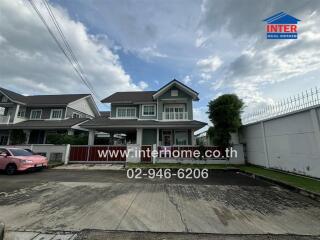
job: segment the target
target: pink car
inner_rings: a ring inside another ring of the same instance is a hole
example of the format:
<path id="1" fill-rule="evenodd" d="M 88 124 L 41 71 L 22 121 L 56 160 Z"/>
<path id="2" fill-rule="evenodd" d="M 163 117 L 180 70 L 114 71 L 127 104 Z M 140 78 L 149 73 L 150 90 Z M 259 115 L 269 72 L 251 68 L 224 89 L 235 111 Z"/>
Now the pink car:
<path id="1" fill-rule="evenodd" d="M 48 162 L 47 158 L 40 155 L 35 155 L 31 152 L 24 149 L 18 148 L 14 148 L 8 147 L 10 148 L 0 148 L 0 170 L 5 170 L 7 174 L 11 175 L 17 172 L 18 171 L 24 171 L 32 169 L 45 168 L 48 166 Z"/>

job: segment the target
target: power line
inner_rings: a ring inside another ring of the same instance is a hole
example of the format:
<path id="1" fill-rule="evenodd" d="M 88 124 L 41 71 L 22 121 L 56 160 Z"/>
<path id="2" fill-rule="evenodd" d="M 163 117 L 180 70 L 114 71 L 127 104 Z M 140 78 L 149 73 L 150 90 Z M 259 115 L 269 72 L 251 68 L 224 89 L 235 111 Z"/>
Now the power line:
<path id="1" fill-rule="evenodd" d="M 42 0 L 48 12 L 61 37 L 74 62 L 75 62 L 79 69 L 79 70 L 83 76 L 85 76 L 84 72 L 72 49 L 67 40 L 61 28 L 60 27 L 59 23 L 56 18 L 51 8 L 50 4 L 48 4 L 47 0 Z M 91 90 L 96 93 L 93 88 L 92 84 L 87 80 L 86 81 L 89 85 Z"/>
<path id="2" fill-rule="evenodd" d="M 51 29 L 47 22 L 42 15 L 37 7 L 32 0 L 28 0 L 34 10 L 47 29 L 51 36 L 54 40 L 59 48 L 68 60 L 75 71 L 78 75 L 82 81 L 88 88 L 96 99 L 99 101 L 100 98 L 99 98 L 98 94 L 94 91 L 93 87 L 87 79 L 85 79 L 85 76 L 81 67 L 71 48 L 64 35 L 56 19 L 53 14 L 49 5 L 49 3 L 47 7 L 47 3 L 44 3 L 48 11 L 51 18 L 59 33 L 59 34 L 63 41 L 66 47 L 66 49 L 62 46 L 60 42 L 57 38 L 54 33 Z"/>

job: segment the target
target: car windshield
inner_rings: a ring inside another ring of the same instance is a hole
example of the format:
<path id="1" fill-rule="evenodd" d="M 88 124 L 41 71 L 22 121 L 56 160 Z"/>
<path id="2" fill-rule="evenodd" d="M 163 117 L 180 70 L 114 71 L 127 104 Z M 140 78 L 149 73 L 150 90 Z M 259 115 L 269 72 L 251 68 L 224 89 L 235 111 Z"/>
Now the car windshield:
<path id="1" fill-rule="evenodd" d="M 13 156 L 32 156 L 32 153 L 29 152 L 23 149 L 9 149 Z"/>

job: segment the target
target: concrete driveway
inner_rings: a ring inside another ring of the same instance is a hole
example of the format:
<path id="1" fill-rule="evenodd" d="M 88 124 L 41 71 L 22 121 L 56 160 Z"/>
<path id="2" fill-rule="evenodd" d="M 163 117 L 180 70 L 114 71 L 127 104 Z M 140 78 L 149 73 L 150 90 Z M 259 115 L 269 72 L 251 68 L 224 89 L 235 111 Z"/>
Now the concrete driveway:
<path id="1" fill-rule="evenodd" d="M 7 230 L 16 231 L 78 231 L 84 229 L 119 230 L 139 231 L 172 232 L 214 233 L 229 234 L 295 234 L 320 235 L 320 203 L 303 196 L 263 182 L 255 180 L 233 172 L 212 172 L 208 180 L 151 180 L 147 179 L 137 180 L 127 180 L 125 171 L 109 171 L 53 170 L 13 176 L 0 175 L 0 220 L 6 223 Z"/>

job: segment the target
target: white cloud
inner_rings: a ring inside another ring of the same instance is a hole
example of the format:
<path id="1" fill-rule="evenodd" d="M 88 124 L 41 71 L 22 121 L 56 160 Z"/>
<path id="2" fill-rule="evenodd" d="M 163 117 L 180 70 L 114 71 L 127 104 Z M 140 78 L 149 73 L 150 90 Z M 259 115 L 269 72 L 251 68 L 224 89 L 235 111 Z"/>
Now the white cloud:
<path id="1" fill-rule="evenodd" d="M 145 82 L 144 81 L 140 81 L 139 83 L 139 87 L 143 90 L 147 88 L 148 88 L 149 85 Z"/>
<path id="2" fill-rule="evenodd" d="M 167 58 L 168 56 L 166 54 L 160 53 L 157 47 L 153 46 L 151 47 L 146 47 L 139 49 L 137 49 L 132 52 L 134 52 L 141 58 L 149 62 L 155 58 Z"/>
<path id="3" fill-rule="evenodd" d="M 287 9 L 287 3 L 284 1 L 278 1 L 262 0 L 258 2 L 248 0 L 244 0 L 240 2 L 230 0 L 220 1 L 210 0 L 212 1 L 204 0 L 202 6 L 202 16 L 199 33 L 199 44 L 205 41 L 214 41 L 211 36 L 215 37 L 223 32 L 229 32 L 231 40 L 242 46 L 242 50 L 239 54 L 230 55 L 228 60 L 223 67 L 223 76 L 219 79 L 218 83 L 211 83 L 214 89 L 218 91 L 223 91 L 234 92 L 244 99 L 249 108 L 261 107 L 263 105 L 273 103 L 273 99 L 263 94 L 270 86 L 286 82 L 289 90 L 290 82 L 293 78 L 300 78 L 303 82 L 306 75 L 310 73 L 315 72 L 320 68 L 320 50 L 319 46 L 320 32 L 318 27 L 320 20 L 319 15 L 315 14 L 314 9 L 319 8 L 320 2 L 316 1 L 311 1 L 304 5 L 299 1 L 291 1 L 290 9 L 295 9 L 288 13 L 302 20 L 298 25 L 298 40 L 285 40 L 273 41 L 265 39 L 265 27 L 261 20 L 263 17 L 267 17 L 279 12 L 279 9 Z"/>
<path id="4" fill-rule="evenodd" d="M 207 106 L 202 106 L 200 107 L 194 107 L 193 110 L 193 118 L 196 120 L 204 122 L 209 123 L 208 114 L 206 113 L 208 110 Z"/>
<path id="5" fill-rule="evenodd" d="M 86 92 L 90 92 L 80 80 L 65 57 L 56 45 L 46 29 L 27 1 L 16 1 L 4 0 L 0 2 L 0 34 L 1 38 L 0 45 L 0 70 L 1 86 L 16 91 L 31 94 L 69 93 Z M 99 40 L 102 36 L 96 36 L 88 34 L 86 27 L 80 22 L 75 21 L 71 19 L 65 10 L 56 7 L 52 7 L 54 13 L 64 33 L 80 63 L 89 81 L 102 98 L 116 91 L 132 90 L 133 89 L 138 90 L 146 86 L 143 84 L 136 85 L 122 67 L 118 55 L 114 54 L 108 47 Z M 36 3 L 44 15 L 46 20 L 49 21 L 49 16 L 44 7 L 37 1 Z M 49 22 L 50 26 L 54 29 L 52 22 Z"/>
<path id="6" fill-rule="evenodd" d="M 201 59 L 197 61 L 196 65 L 200 68 L 200 70 L 206 73 L 215 72 L 222 64 L 222 60 L 217 56 L 210 56 L 207 58 Z"/>
<path id="7" fill-rule="evenodd" d="M 182 80 L 183 83 L 187 84 L 191 83 L 191 77 L 188 75 L 186 75 Z"/>

